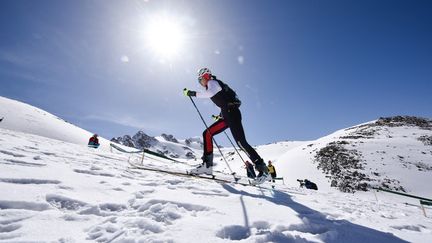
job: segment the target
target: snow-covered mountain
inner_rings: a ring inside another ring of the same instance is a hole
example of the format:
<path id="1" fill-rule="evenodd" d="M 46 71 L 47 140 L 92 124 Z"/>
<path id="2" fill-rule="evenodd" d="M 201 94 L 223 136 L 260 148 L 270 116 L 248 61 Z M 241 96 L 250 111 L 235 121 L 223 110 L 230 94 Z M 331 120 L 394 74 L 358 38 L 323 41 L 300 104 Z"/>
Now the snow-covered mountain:
<path id="1" fill-rule="evenodd" d="M 165 155 L 174 158 L 178 158 L 195 159 L 201 157 L 202 153 L 202 148 L 203 144 L 201 139 L 197 138 L 192 138 L 184 140 L 178 140 L 172 135 L 162 134 L 161 136 L 155 137 L 147 135 L 144 131 L 138 131 L 135 135 L 131 136 L 129 135 L 125 135 L 122 137 L 112 138 L 111 141 L 126 146 L 134 148 L 141 150 L 145 148 Z"/>
<path id="2" fill-rule="evenodd" d="M 33 106 L 14 100 L 3 97 L 0 96 L 0 118 L 4 118 L 0 123 L 0 128 L 12 130 L 41 136 L 67 142 L 77 144 L 87 144 L 89 139 L 94 134 L 76 126 L 56 116 Z M 101 149 L 109 149 L 109 141 L 100 137 Z"/>
<path id="3" fill-rule="evenodd" d="M 380 192 L 362 191 L 361 184 L 379 185 L 407 191 L 420 196 L 431 197 L 431 179 L 429 167 L 431 152 L 429 120 L 410 117 L 385 118 L 338 131 L 330 135 L 314 141 L 289 141 L 257 146 L 257 151 L 267 160 L 273 160 L 279 177 L 284 177 L 285 186 L 280 180 L 275 183 L 276 190 L 266 189 L 165 174 L 130 168 L 128 161 L 141 162 L 141 155 L 127 154 L 107 149 L 109 141 L 105 140 L 106 146 L 96 150 L 86 146 L 90 133 L 36 108 L 3 97 L 0 101 L 0 117 L 5 117 L 0 124 L 0 242 L 254 242 L 432 242 L 432 208 L 426 208 L 424 216 L 417 200 Z M 175 163 L 146 156 L 143 164 L 161 169 L 186 170 L 198 161 L 182 159 L 183 163 Z M 239 157 L 233 148 L 224 148 L 223 151 L 232 170 L 241 175 L 246 174 Z M 153 138 L 160 143 L 180 148 L 188 144 L 169 135 Z M 312 191 L 298 187 L 297 179 L 309 178 L 318 184 L 319 191 Z M 228 172 L 226 165 L 220 156 L 216 156 L 216 170 Z M 353 194 L 341 192 L 345 188 L 338 186 L 348 181 L 355 190 L 361 190 Z M 355 171 L 365 174 L 364 178 L 350 179 Z M 334 169 L 335 158 L 344 162 Z M 200 154 L 199 147 L 188 147 Z M 190 141 L 189 145 L 198 142 L 198 138 Z M 331 187 L 332 181 L 336 181 L 336 187 Z"/>
<path id="4" fill-rule="evenodd" d="M 377 120 L 337 131 L 327 136 L 314 141 L 310 141 L 287 152 L 278 158 L 276 165 L 285 176 L 292 178 L 310 178 L 320 184 L 322 188 L 332 186 L 347 192 L 361 190 L 378 186 L 432 197 L 432 190 L 422 185 L 432 184 L 432 147 L 430 143 L 432 136 L 432 121 L 424 118 L 402 116 L 387 118 L 381 118 Z M 292 170 L 292 168 L 300 168 L 300 170 Z"/>

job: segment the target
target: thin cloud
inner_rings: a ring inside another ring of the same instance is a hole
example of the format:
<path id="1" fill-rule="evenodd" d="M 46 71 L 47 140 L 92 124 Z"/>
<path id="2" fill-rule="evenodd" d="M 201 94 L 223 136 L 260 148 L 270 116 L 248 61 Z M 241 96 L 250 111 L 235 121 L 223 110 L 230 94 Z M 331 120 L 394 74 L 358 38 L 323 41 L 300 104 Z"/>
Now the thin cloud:
<path id="1" fill-rule="evenodd" d="M 13 70 L 1 67 L 0 68 L 0 73 L 3 74 L 4 74 L 13 78 L 30 82 L 34 83 L 43 84 L 52 84 L 54 81 L 52 79 L 40 77 L 39 75 L 36 75 L 30 72 L 22 71 L 13 71 Z"/>
<path id="2" fill-rule="evenodd" d="M 0 50 L 0 61 L 4 62 L 23 68 L 32 68 L 43 60 L 39 59 L 41 58 L 36 58 L 35 56 L 27 54 L 25 55 L 18 53 L 10 51 Z"/>

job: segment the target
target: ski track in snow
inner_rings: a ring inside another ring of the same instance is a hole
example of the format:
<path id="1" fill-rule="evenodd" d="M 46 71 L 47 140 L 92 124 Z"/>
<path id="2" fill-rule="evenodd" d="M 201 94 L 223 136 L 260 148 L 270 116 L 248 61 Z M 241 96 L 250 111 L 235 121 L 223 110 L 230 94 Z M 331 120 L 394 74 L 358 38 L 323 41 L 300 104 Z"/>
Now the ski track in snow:
<path id="1" fill-rule="evenodd" d="M 280 191 L 229 184 L 221 184 L 210 181 L 164 174 L 128 168 L 129 156 L 56 141 L 49 139 L 0 129 L 2 139 L 0 150 L 0 242 L 22 241 L 97 242 L 228 242 L 233 240 L 241 242 L 401 242 L 431 239 L 431 220 L 422 216 L 418 208 L 384 199 L 376 202 L 371 193 L 360 196 L 335 192 L 325 192 L 305 191 L 301 189 L 280 187 Z M 145 163 L 158 167 L 185 169 L 185 165 L 146 159 Z"/>

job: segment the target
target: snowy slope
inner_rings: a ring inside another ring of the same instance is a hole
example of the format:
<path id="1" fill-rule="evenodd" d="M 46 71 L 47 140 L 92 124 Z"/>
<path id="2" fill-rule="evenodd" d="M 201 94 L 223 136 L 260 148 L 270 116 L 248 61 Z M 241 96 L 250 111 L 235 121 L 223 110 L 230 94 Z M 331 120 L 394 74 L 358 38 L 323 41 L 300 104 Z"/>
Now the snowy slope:
<path id="1" fill-rule="evenodd" d="M 221 184 L 206 180 L 157 173 L 129 168 L 127 160 L 139 161 L 139 157 L 101 150 L 90 149 L 84 146 L 0 128 L 0 242 L 20 242 L 24 241 L 53 242 L 227 242 L 234 240 L 242 242 L 430 242 L 432 238 L 432 219 L 424 217 L 418 207 L 404 204 L 405 200 L 384 194 L 379 194 L 377 202 L 373 193 L 362 193 L 350 194 L 338 192 L 311 191 L 278 185 L 276 191 L 232 184 Z M 176 164 L 147 158 L 143 163 L 161 168 L 188 168 L 187 164 Z M 432 216 L 432 208 L 428 212 Z"/>
<path id="2" fill-rule="evenodd" d="M 102 149 L 89 149 L 86 145 L 90 133 L 37 108 L 1 97 L 0 116 L 6 117 L 0 124 L 0 242 L 158 242 L 228 242 L 234 240 L 241 242 L 424 242 L 432 242 L 432 209 L 425 210 L 429 217 L 423 217 L 418 201 L 383 193 L 361 192 L 347 194 L 330 187 L 330 179 L 316 167 L 315 155 L 330 143 L 342 140 L 350 142 L 343 146 L 356 146 L 366 161 L 381 161 L 382 155 L 387 159 L 398 158 L 401 163 L 376 166 L 372 163 L 366 165 L 365 169 L 398 179 L 408 191 L 428 196 L 430 181 L 428 167 L 427 140 L 418 140 L 430 136 L 430 131 L 413 126 L 385 127 L 376 131 L 373 138 L 354 138 L 353 133 L 366 131 L 363 125 L 339 131 L 315 141 L 293 142 L 282 142 L 256 147 L 266 161 L 271 160 L 275 163 L 279 176 L 285 177 L 286 186 L 276 183 L 276 191 L 232 184 L 222 184 L 206 180 L 163 174 L 130 168 L 128 161 L 140 161 L 140 155 L 132 155 L 108 150 L 108 140 L 102 140 Z M 183 159 L 184 163 L 173 163 L 147 156 L 143 164 L 166 169 L 186 170 L 200 161 Z M 232 148 L 222 148 L 232 170 L 243 176 L 245 171 L 239 158 Z M 318 183 L 320 191 L 311 191 L 298 188 L 297 178 L 308 178 Z M 184 141 L 174 142 L 162 137 L 155 138 L 168 149 L 180 154 Z M 215 154 L 216 170 L 230 172 L 221 157 Z M 409 158 L 421 162 L 421 171 Z M 194 147 L 193 151 L 200 154 L 199 147 Z"/>
<path id="3" fill-rule="evenodd" d="M 345 153 L 359 160 L 359 164 L 364 168 L 359 169 L 349 168 L 337 168 L 342 170 L 341 175 L 353 177 L 348 182 L 353 183 L 366 183 L 370 186 L 378 186 L 385 187 L 395 190 L 403 190 L 410 193 L 431 198 L 432 192 L 429 187 L 423 185 L 432 185 L 432 146 L 420 138 L 432 138 L 432 130 L 427 126 L 422 127 L 408 122 L 405 118 L 394 117 L 395 120 L 400 119 L 404 122 L 392 122 L 384 123 L 380 120 L 370 122 L 346 129 L 339 130 L 332 134 L 314 141 L 309 142 L 288 151 L 277 160 L 276 165 L 280 175 L 292 179 L 297 178 L 301 179 L 308 178 L 318 183 L 322 190 L 331 191 L 330 185 L 332 180 L 341 180 L 338 175 L 324 174 L 322 169 L 317 169 L 318 163 L 315 156 L 321 151 L 329 152 L 329 144 L 335 144 L 347 150 L 332 154 L 334 163 L 339 166 L 343 159 L 337 155 Z M 356 171 L 365 175 L 366 179 L 358 180 L 352 174 Z M 422 118 L 406 118 L 411 119 L 422 121 Z M 288 180 L 288 183 L 295 184 L 294 180 Z M 343 173 L 348 170 L 351 174 Z"/>
<path id="4" fill-rule="evenodd" d="M 0 124 L 0 128 L 1 128 L 28 133 L 77 144 L 87 144 L 88 139 L 94 134 L 67 122 L 62 119 L 51 114 L 43 110 L 27 104 L 0 96 L 0 118 L 4 116 L 4 120 Z M 100 137 L 101 149 L 109 149 L 109 141 Z"/>

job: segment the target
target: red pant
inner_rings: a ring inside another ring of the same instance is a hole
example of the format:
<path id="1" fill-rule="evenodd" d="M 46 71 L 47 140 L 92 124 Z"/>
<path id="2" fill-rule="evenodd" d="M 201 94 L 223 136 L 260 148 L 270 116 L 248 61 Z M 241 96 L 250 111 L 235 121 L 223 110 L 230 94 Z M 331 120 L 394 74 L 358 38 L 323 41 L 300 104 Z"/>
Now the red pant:
<path id="1" fill-rule="evenodd" d="M 224 119 L 220 119 L 217 121 L 208 128 L 208 131 L 207 129 L 203 132 L 204 150 L 204 155 L 208 155 L 213 153 L 213 136 L 218 134 L 222 132 L 228 128 L 228 126 L 225 121 Z"/>

